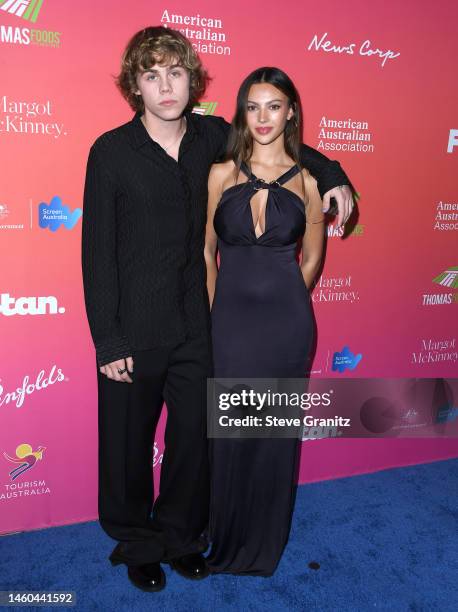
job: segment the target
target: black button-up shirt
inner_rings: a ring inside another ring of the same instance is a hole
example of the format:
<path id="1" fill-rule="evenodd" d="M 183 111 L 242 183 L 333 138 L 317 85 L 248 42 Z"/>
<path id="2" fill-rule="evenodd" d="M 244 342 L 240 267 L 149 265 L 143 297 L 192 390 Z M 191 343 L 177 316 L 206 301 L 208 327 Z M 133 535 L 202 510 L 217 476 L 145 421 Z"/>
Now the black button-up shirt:
<path id="1" fill-rule="evenodd" d="M 100 136 L 90 149 L 85 185 L 82 236 L 82 265 L 86 310 L 99 366 L 132 355 L 132 351 L 179 343 L 189 337 L 209 332 L 210 323 L 204 251 L 207 199 L 207 184 L 210 167 L 225 151 L 229 125 L 223 118 L 186 113 L 187 128 L 180 145 L 178 162 L 151 139 L 138 114 L 131 121 Z M 321 195 L 334 186 L 350 183 L 337 162 L 332 162 L 315 150 L 303 144 L 301 161 L 317 179 Z"/>

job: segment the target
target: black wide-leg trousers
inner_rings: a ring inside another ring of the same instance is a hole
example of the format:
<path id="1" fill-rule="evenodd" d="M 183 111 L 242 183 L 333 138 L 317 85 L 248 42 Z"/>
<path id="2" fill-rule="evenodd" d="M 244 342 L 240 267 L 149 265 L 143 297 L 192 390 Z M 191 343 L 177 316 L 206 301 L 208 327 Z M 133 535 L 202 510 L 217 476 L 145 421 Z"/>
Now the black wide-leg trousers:
<path id="1" fill-rule="evenodd" d="M 169 560 L 189 553 L 206 551 L 208 543 L 203 535 L 208 523 L 209 503 L 209 472 L 206 427 L 206 378 L 212 376 L 211 337 L 205 334 L 200 337 L 189 339 L 179 345 L 132 352 L 134 363 L 131 383 L 113 381 L 98 370 L 99 430 L 99 521 L 106 533 L 119 542 L 110 556 L 111 562 L 135 565 Z M 168 406 L 159 494 L 153 505 L 153 486 L 152 463 L 154 436 L 163 401 Z"/>

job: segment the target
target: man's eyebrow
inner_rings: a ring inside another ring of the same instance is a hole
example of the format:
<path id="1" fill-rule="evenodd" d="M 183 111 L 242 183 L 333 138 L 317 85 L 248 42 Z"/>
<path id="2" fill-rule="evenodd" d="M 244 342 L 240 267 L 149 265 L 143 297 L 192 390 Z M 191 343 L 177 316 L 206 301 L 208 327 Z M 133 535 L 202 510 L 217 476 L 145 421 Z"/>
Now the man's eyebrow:
<path id="1" fill-rule="evenodd" d="M 180 68 L 184 67 L 180 64 L 173 64 L 169 66 L 167 66 L 168 71 L 176 68 L 178 67 Z M 144 70 L 143 73 L 149 73 L 158 72 L 158 70 L 156 68 L 152 67 L 151 68 Z"/>

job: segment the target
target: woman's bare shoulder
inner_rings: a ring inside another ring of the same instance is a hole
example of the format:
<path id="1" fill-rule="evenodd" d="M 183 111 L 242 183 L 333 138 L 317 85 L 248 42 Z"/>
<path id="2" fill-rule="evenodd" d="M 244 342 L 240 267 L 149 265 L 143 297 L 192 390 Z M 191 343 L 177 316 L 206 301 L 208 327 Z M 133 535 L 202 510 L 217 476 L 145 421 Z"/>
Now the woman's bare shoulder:
<path id="1" fill-rule="evenodd" d="M 314 191 L 317 190 L 317 182 L 315 178 L 311 175 L 308 169 L 304 168 L 303 168 L 301 172 L 302 175 L 304 180 L 304 184 L 306 189 L 309 194 Z"/>
<path id="2" fill-rule="evenodd" d="M 214 180 L 218 182 L 223 183 L 232 175 L 233 175 L 236 167 L 234 162 L 231 160 L 227 161 L 213 164 L 210 170 L 210 179 Z"/>
<path id="3" fill-rule="evenodd" d="M 301 173 L 305 181 L 311 182 L 315 181 L 314 177 L 312 176 L 310 172 L 307 168 L 303 167 L 302 169 L 301 167 Z"/>

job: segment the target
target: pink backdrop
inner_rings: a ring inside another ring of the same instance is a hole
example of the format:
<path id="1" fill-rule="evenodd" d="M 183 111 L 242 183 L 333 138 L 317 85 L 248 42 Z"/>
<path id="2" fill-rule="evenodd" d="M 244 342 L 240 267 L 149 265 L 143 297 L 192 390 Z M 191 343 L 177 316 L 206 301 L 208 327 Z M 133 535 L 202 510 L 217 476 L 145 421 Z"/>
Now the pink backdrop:
<path id="1" fill-rule="evenodd" d="M 203 110 L 231 118 L 238 86 L 249 71 L 264 64 L 285 68 L 300 89 L 306 118 L 304 140 L 330 157 L 339 159 L 360 193 L 359 218 L 352 234 L 343 238 L 330 229 L 324 271 L 313 296 L 319 335 L 312 375 L 323 377 L 456 377 L 457 245 L 458 191 L 456 181 L 458 151 L 457 82 L 455 76 L 457 4 L 452 0 L 441 1 L 440 12 L 434 2 L 337 0 L 280 4 L 267 0 L 260 6 L 236 0 L 221 7 L 210 0 L 155 2 L 91 2 L 65 3 L 55 0 L 0 0 L 0 233 L 2 260 L 0 318 L 0 533 L 97 518 L 97 418 L 95 358 L 85 314 L 80 266 L 81 209 L 86 158 L 90 145 L 100 133 L 130 119 L 131 113 L 112 83 L 124 45 L 136 29 L 161 23 L 183 29 L 196 45 L 213 78 Z M 309 440 L 303 443 L 300 479 L 305 482 L 458 456 L 457 439 Z M 332 370 L 333 358 L 345 348 L 362 358 L 354 369 Z M 155 473 L 157 486 L 162 450 L 163 418 L 156 439 Z M 9 473 L 19 467 L 17 478 Z"/>

